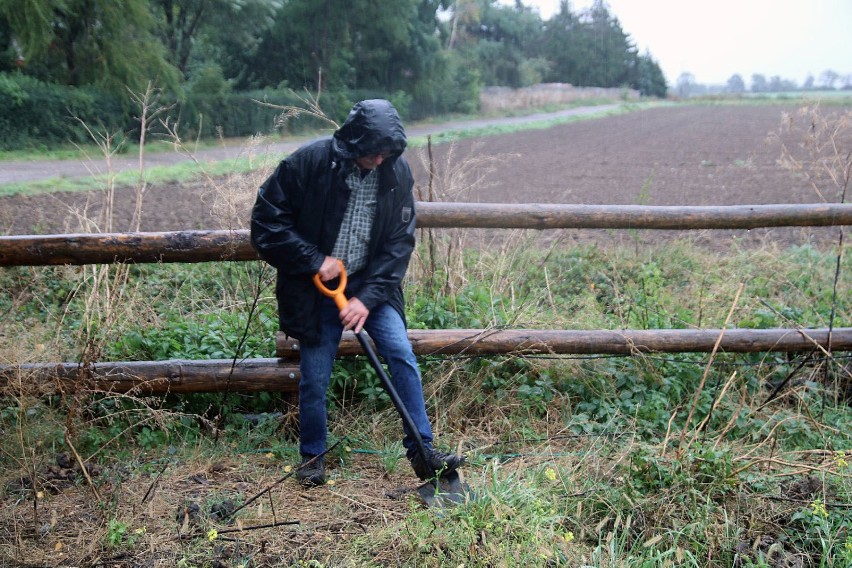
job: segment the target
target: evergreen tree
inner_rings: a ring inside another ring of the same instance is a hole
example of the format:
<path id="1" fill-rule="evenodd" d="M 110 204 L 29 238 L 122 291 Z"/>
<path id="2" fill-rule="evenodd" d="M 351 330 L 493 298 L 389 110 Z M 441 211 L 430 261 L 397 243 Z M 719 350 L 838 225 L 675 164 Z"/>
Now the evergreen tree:
<path id="1" fill-rule="evenodd" d="M 634 86 L 639 90 L 640 94 L 644 96 L 666 98 L 668 87 L 664 75 L 660 66 L 653 59 L 649 53 L 638 56 L 637 82 Z"/>
<path id="2" fill-rule="evenodd" d="M 583 86 L 616 87 L 636 84 L 638 59 L 635 46 L 631 44 L 629 38 L 623 31 L 617 18 L 611 16 L 604 0 L 596 0 L 586 13 L 580 29 L 583 39 L 586 43 L 589 56 L 579 62 L 575 84 Z"/>
<path id="3" fill-rule="evenodd" d="M 562 82 L 576 84 L 579 74 L 579 62 L 590 57 L 590 53 L 582 40 L 580 29 L 581 25 L 579 19 L 570 9 L 567 1 L 560 2 L 560 10 L 547 22 L 543 36 L 543 55 L 552 63 L 546 80 L 553 82 Z"/>

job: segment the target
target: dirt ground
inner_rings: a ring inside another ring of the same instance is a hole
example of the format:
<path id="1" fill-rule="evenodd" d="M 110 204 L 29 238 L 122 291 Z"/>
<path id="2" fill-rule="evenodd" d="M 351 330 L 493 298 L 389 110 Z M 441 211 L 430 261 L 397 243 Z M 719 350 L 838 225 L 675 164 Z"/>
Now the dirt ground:
<path id="1" fill-rule="evenodd" d="M 742 105 L 690 106 L 652 108 L 593 120 L 584 120 L 540 130 L 532 130 L 432 145 L 433 176 L 430 181 L 427 148 L 413 148 L 406 154 L 415 171 L 418 196 L 434 200 L 521 203 L 677 205 L 721 205 L 807 203 L 838 200 L 837 191 L 821 183 L 822 196 L 802 175 L 779 166 L 783 143 L 800 153 L 803 134 L 783 129 L 789 114 L 796 123 L 799 107 Z M 165 231 L 246 227 L 255 190 L 272 169 L 280 156 L 265 155 L 269 167 L 249 175 L 147 187 L 142 195 L 139 231 Z M 136 188 L 117 188 L 114 196 L 105 191 L 0 198 L 0 234 L 41 234 L 101 230 L 122 231 L 135 229 Z M 762 241 L 799 242 L 808 238 L 836 240 L 836 230 L 773 229 L 769 230 L 705 232 L 692 238 L 719 247 L 734 239 L 741 243 Z M 567 243 L 613 238 L 612 231 L 566 230 L 558 235 Z M 678 235 L 670 231 L 645 231 L 637 238 L 652 242 Z M 111 222 L 102 221 L 106 203 L 112 209 Z"/>

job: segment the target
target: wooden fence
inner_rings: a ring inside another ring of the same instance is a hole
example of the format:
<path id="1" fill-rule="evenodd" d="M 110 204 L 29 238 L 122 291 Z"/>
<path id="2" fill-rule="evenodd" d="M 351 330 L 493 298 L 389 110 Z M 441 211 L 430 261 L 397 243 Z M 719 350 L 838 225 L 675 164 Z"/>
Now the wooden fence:
<path id="1" fill-rule="evenodd" d="M 417 228 L 479 228 L 502 229 L 641 229 L 664 230 L 737 229 L 792 226 L 821 226 L 852 225 L 852 204 L 801 204 L 730 206 L 609 206 L 530 204 L 450 203 L 420 202 L 417 206 Z M 0 236 L 0 266 L 76 265 L 121 262 L 150 263 L 189 263 L 213 261 L 242 261 L 258 259 L 251 245 L 248 230 L 188 231 L 145 233 L 78 234 Z"/>
<path id="2" fill-rule="evenodd" d="M 417 355 L 576 354 L 606 354 L 629 355 L 656 352 L 752 352 L 773 351 L 823 353 L 852 350 L 852 327 L 831 329 L 573 330 L 410 330 L 409 335 Z M 421 203 L 417 205 L 419 228 L 620 229 L 689 230 L 700 229 L 750 229 L 763 227 L 852 225 L 852 204 L 826 204 L 682 207 L 521 204 Z M 298 344 L 278 333 L 275 359 L 133 362 L 100 362 L 84 366 L 74 363 L 46 363 L 0 366 L 0 392 L 16 391 L 25 387 L 43 394 L 87 388 L 95 390 L 140 393 L 240 391 L 298 391 Z M 247 230 L 231 231 L 190 231 L 147 233 L 33 235 L 0 237 L 0 266 L 80 265 L 119 262 L 173 262 L 242 261 L 258 259 L 250 244 Z M 354 339 L 345 334 L 340 347 L 341 357 L 361 352 Z"/>

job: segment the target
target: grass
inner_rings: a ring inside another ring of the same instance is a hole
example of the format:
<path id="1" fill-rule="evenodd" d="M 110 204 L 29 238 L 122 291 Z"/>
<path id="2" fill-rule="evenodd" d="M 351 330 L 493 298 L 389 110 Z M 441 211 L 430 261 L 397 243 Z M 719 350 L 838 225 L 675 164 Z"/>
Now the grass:
<path id="1" fill-rule="evenodd" d="M 108 183 L 117 186 L 135 187 L 141 183 L 147 184 L 176 183 L 195 181 L 202 175 L 217 177 L 221 176 L 245 174 L 262 169 L 268 170 L 273 160 L 273 156 L 240 156 L 232 158 L 201 164 L 189 158 L 175 165 L 147 167 L 141 175 L 138 170 L 124 170 L 101 175 L 82 177 L 63 177 L 31 182 L 17 183 L 0 185 L 0 196 L 25 195 L 34 195 L 47 193 L 92 191 L 93 187 L 102 187 Z"/>
<path id="2" fill-rule="evenodd" d="M 440 144 L 470 138 L 479 138 L 507 134 L 524 130 L 537 130 L 550 128 L 554 126 L 585 120 L 590 120 L 658 106 L 662 103 L 629 103 L 620 105 L 617 109 L 605 110 L 599 112 L 577 116 L 571 116 L 540 120 L 532 120 L 519 124 L 495 125 L 479 127 L 465 127 L 462 122 L 461 128 L 451 130 L 433 137 L 433 143 Z M 426 146 L 426 137 L 412 137 L 411 142 L 412 147 Z"/>
<path id="3" fill-rule="evenodd" d="M 849 106 L 852 102 L 852 94 L 847 90 L 818 90 L 816 91 L 796 91 L 776 93 L 747 93 L 743 95 L 747 98 L 768 101 L 778 101 L 785 102 L 794 101 L 798 102 L 817 101 L 823 104 Z"/>
<path id="4" fill-rule="evenodd" d="M 755 105 L 819 105 L 825 107 L 847 107 L 852 105 L 852 95 L 847 91 L 792 91 L 780 93 L 743 93 L 738 95 L 726 94 L 719 94 L 691 97 L 683 101 L 684 103 L 701 105 L 708 104 L 730 105 L 734 104 Z"/>
<path id="5" fill-rule="evenodd" d="M 423 360 L 424 383 L 440 446 L 464 448 L 471 460 L 465 476 L 478 498 L 439 516 L 412 500 L 387 501 L 386 490 L 412 482 L 398 444 L 398 420 L 384 398 L 372 396 L 375 380 L 364 361 L 339 362 L 332 392 L 331 437 L 347 447 L 331 460 L 330 487 L 303 494 L 290 482 L 236 518 L 243 528 L 299 519 L 303 527 L 254 529 L 235 535 L 212 512 L 223 500 L 241 503 L 275 482 L 298 459 L 292 406 L 279 395 L 210 394 L 144 398 L 86 393 L 40 400 L 29 393 L 26 380 L 2 400 L 3 431 L 19 433 L 0 442 L 5 526 L 19 528 L 0 536 L 18 554 L 64 548 L 65 560 L 86 563 L 83 553 L 150 560 L 153 545 L 161 562 L 194 566 L 254 557 L 278 565 L 324 565 L 730 566 L 737 555 L 759 566 L 761 557 L 801 554 L 825 566 L 845 566 L 849 523 L 850 463 L 852 416 L 825 373 L 848 385 L 848 360 L 839 354 L 804 367 L 779 400 L 761 409 L 768 387 L 794 370 L 800 359 L 768 354 L 719 355 L 709 369 L 708 388 L 699 390 L 707 356 L 684 354 L 618 358 L 561 357 L 433 358 Z M 833 307 L 838 323 L 852 320 L 852 295 L 843 281 L 836 303 L 824 292 L 832 287 L 834 252 L 807 247 L 710 253 L 683 240 L 663 248 L 585 247 L 550 252 L 538 250 L 531 235 L 518 234 L 505 250 L 519 251 L 509 259 L 495 251 L 466 252 L 453 264 L 458 283 L 449 292 L 446 278 L 428 279 L 426 242 L 407 282 L 411 326 L 501 326 L 513 321 L 544 328 L 669 326 L 674 309 L 682 325 L 722 325 L 738 282 L 746 282 L 732 325 L 824 327 Z M 55 359 L 57 353 L 88 353 L 94 341 L 104 360 L 271 356 L 276 325 L 270 277 L 258 263 L 210 263 L 198 265 L 143 265 L 105 275 L 82 268 L 13 269 L 2 273 L 2 312 L 20 314 L 0 343 L 3 359 Z M 90 484 L 80 474 L 65 482 L 49 467 L 58 452 L 72 449 L 102 469 Z M 120 283 L 126 308 L 116 313 L 92 303 L 94 286 L 103 292 Z M 72 550 L 64 518 L 71 509 L 89 511 L 74 530 L 91 536 L 79 551 Z M 176 507 L 186 499 L 199 506 L 199 515 L 186 523 L 175 521 Z M 249 342 L 241 344 L 251 299 L 262 298 L 250 325 Z M 690 274 L 704 276 L 704 298 L 697 298 Z M 436 251 L 445 267 L 448 243 L 436 235 Z M 28 537 L 28 527 L 49 526 L 42 540 Z M 248 414 L 270 417 L 253 427 L 241 418 Z M 182 489 L 189 478 L 199 478 L 191 495 Z M 684 422 L 694 399 L 698 408 L 692 423 Z M 97 489 L 100 507 L 85 501 Z M 765 303 L 783 308 L 760 313 Z M 633 310 L 619 309 L 629 297 Z M 852 268 L 846 254 L 842 274 Z M 226 417 L 217 435 L 218 416 Z"/>
<path id="6" fill-rule="evenodd" d="M 0 150 L 0 161 L 22 161 L 59 160 L 80 160 L 83 155 L 99 154 L 99 149 L 94 145 L 85 144 L 81 145 L 73 144 L 68 144 L 57 147 L 37 147 L 13 150 Z M 145 144 L 145 152 L 157 153 L 172 151 L 173 145 L 165 141 L 152 141 Z M 127 141 L 122 143 L 121 147 L 117 153 L 118 156 L 132 156 L 138 154 L 139 145 Z M 202 148 L 210 145 L 209 141 L 202 143 Z"/>
<path id="7" fill-rule="evenodd" d="M 423 509 L 410 491 L 417 484 L 401 452 L 399 420 L 366 362 L 357 358 L 336 362 L 330 392 L 330 442 L 338 443 L 327 457 L 329 486 L 305 491 L 289 477 L 298 461 L 298 417 L 292 401 L 280 393 L 222 392 L 163 396 L 94 392 L 85 383 L 44 396 L 39 391 L 58 384 L 21 369 L 6 375 L 0 406 L 0 563 L 37 565 L 270 566 L 764 566 L 793 565 L 847 567 L 852 563 L 852 414 L 849 410 L 852 377 L 848 353 L 782 354 L 643 354 L 630 357 L 580 356 L 426 357 L 421 360 L 426 398 L 439 448 L 464 450 L 470 461 L 463 471 L 474 498 L 445 512 Z M 495 245 L 481 246 L 470 232 L 424 230 L 405 283 L 410 327 L 589 329 L 722 327 L 841 327 L 852 321 L 849 244 L 780 248 L 774 244 L 709 251 L 686 238 L 651 247 L 626 237 L 575 248 L 539 241 L 535 232 L 512 231 Z M 75 360 L 84 368 L 93 361 L 273 357 L 276 322 L 273 273 L 262 262 L 9 268 L 0 272 L 0 363 Z M 471 168 L 460 167 L 448 185 L 469 188 Z"/>

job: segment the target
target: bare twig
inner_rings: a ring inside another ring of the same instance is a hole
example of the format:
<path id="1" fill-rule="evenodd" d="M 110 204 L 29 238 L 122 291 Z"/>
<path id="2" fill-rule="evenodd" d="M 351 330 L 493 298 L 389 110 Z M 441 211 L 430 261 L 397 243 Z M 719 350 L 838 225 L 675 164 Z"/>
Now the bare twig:
<path id="1" fill-rule="evenodd" d="M 252 99 L 252 101 L 262 106 L 283 111 L 276 121 L 277 126 L 285 124 L 287 120 L 298 118 L 303 115 L 307 115 L 321 120 L 330 124 L 336 130 L 341 126 L 326 114 L 322 109 L 319 103 L 320 92 L 316 96 L 312 96 L 306 89 L 306 96 L 296 95 L 295 91 L 290 91 L 299 98 L 306 108 L 293 105 L 279 105 L 260 100 Z"/>
<path id="2" fill-rule="evenodd" d="M 791 462 L 777 458 L 769 457 L 763 457 L 761 458 L 757 458 L 738 468 L 732 471 L 731 476 L 735 477 L 741 473 L 758 465 L 768 463 L 790 468 L 797 468 L 798 471 L 805 471 L 824 472 L 827 468 L 819 466 L 813 466 L 805 464 Z"/>
<path id="3" fill-rule="evenodd" d="M 734 371 L 724 385 L 720 393 L 716 396 L 707 415 L 698 426 L 698 430 L 703 432 L 708 425 L 716 408 L 721 402 L 728 389 L 733 382 L 738 372 Z"/>
<path id="4" fill-rule="evenodd" d="M 721 331 L 711 352 L 709 359 L 694 397 L 693 402 L 683 428 L 679 442 L 678 455 L 682 453 L 684 449 L 683 444 L 685 437 L 702 393 L 716 354 L 727 327 L 738 303 L 741 294 L 744 288 L 744 283 L 740 283 L 739 287 L 726 318 Z"/>
<path id="5" fill-rule="evenodd" d="M 218 443 L 219 437 L 224 421 L 224 412 L 226 396 L 230 393 L 231 380 L 244 345 L 248 339 L 251 329 L 251 322 L 259 306 L 263 281 L 267 272 L 268 264 L 262 263 L 258 271 L 254 289 L 251 298 L 250 306 L 246 318 L 246 322 L 240 338 L 235 348 L 231 366 L 226 382 L 226 386 L 221 396 L 215 435 L 215 442 Z"/>
<path id="6" fill-rule="evenodd" d="M 804 357 L 797 367 L 790 372 L 775 388 L 769 396 L 755 411 L 756 412 L 762 410 L 767 405 L 774 400 L 793 377 L 811 360 L 815 350 L 812 350 Z"/>
<path id="7" fill-rule="evenodd" d="M 284 526 L 299 525 L 301 521 L 279 521 L 271 523 L 259 525 L 246 526 L 229 529 L 216 530 L 216 535 L 243 532 L 254 530 Z M 192 539 L 202 537 L 208 537 L 208 532 L 193 532 L 195 533 L 183 534 L 178 536 L 179 539 L 184 540 Z"/>
<path id="8" fill-rule="evenodd" d="M 251 498 L 224 518 L 227 519 L 233 517 L 236 513 L 245 508 L 259 498 L 289 478 L 302 469 L 313 464 L 338 446 L 342 440 L 338 440 L 338 441 L 321 453 L 306 462 L 295 468 Z"/>
<path id="9" fill-rule="evenodd" d="M 138 158 L 138 176 L 133 215 L 130 230 L 135 231 L 140 230 L 143 198 L 147 188 L 147 183 L 144 178 L 145 166 L 145 153 L 147 137 L 152 121 L 159 115 L 171 109 L 175 105 L 165 106 L 158 106 L 161 91 L 153 86 L 153 82 L 149 81 L 144 92 L 140 93 L 130 91 L 131 100 L 139 107 L 140 113 L 137 118 L 140 126 Z"/>
<path id="10" fill-rule="evenodd" d="M 144 504 L 155 487 L 159 481 L 162 475 L 165 471 L 169 464 L 167 461 L 156 475 L 154 479 L 149 486 L 145 494 L 140 502 L 140 506 Z"/>
<path id="11" fill-rule="evenodd" d="M 65 441 L 69 448 L 72 452 L 85 478 L 92 489 L 98 501 L 102 501 L 102 498 L 95 485 L 88 471 L 88 469 L 71 441 L 68 431 L 66 429 L 65 437 Z"/>
<path id="12" fill-rule="evenodd" d="M 821 111 L 819 104 L 805 105 L 796 114 L 785 114 L 783 126 L 774 136 L 781 144 L 781 164 L 796 175 L 806 180 L 821 202 L 832 202 L 836 196 L 838 202 L 845 203 L 848 189 L 852 181 L 852 152 L 847 149 L 844 142 L 852 127 L 852 112 L 827 115 Z M 838 240 L 832 294 L 831 312 L 829 316 L 829 330 L 833 329 L 836 315 L 840 270 L 844 249 L 844 227 L 840 226 L 838 230 Z M 784 133 L 797 135 L 800 140 L 792 146 L 784 142 Z M 824 382 L 827 387 L 830 379 L 829 374 L 835 367 L 824 367 Z M 840 384 L 835 378 L 834 391 L 836 399 L 840 394 Z M 831 351 L 831 333 L 829 332 L 827 352 L 829 358 Z M 823 412 L 825 408 L 827 390 L 823 394 Z"/>

